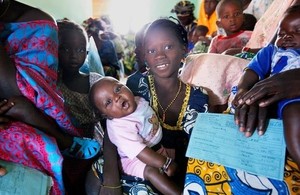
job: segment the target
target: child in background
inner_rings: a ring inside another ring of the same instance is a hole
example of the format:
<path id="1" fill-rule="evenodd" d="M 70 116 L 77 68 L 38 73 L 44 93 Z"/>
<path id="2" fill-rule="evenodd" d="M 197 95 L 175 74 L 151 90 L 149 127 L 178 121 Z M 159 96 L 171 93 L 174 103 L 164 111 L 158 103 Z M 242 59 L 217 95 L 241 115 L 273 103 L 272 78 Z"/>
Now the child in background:
<path id="1" fill-rule="evenodd" d="M 250 99 L 243 99 L 243 97 L 246 93 L 249 90 L 260 80 L 278 73 L 292 69 L 300 68 L 300 4 L 289 8 L 285 13 L 279 25 L 275 45 L 270 44 L 259 51 L 259 52 L 249 64 L 238 85 L 238 89 L 237 94 L 233 102 L 235 106 L 241 106 L 250 102 Z M 300 168 L 300 136 L 299 132 L 300 126 L 300 98 L 282 100 L 278 104 L 278 116 L 283 119 L 284 130 L 287 148 L 292 157 Z M 240 126 L 240 130 L 248 137 L 252 134 L 245 128 Z M 261 136 L 264 132 L 260 128 L 258 131 Z M 236 121 L 240 125 L 241 121 Z M 264 106 L 264 103 L 259 106 Z"/>
<path id="2" fill-rule="evenodd" d="M 252 31 L 246 31 L 242 30 L 244 21 L 243 9 L 242 4 L 240 0 L 221 0 L 218 4 L 216 8 L 217 16 L 218 17 L 217 24 L 218 28 L 224 29 L 225 35 L 218 35 L 212 39 L 211 43 L 208 50 L 208 53 L 222 53 L 228 49 L 233 48 L 239 48 L 244 47 L 251 37 Z"/>
<path id="3" fill-rule="evenodd" d="M 58 86 L 62 92 L 64 97 L 66 107 L 68 108 L 73 124 L 78 128 L 84 129 L 87 134 L 90 138 L 93 134 L 94 126 L 97 121 L 93 115 L 93 110 L 91 106 L 88 101 L 88 95 L 90 88 L 91 84 L 97 80 L 102 77 L 100 74 L 92 72 L 90 74 L 86 74 L 79 71 L 80 67 L 84 64 L 87 54 L 87 35 L 84 29 L 79 25 L 71 21 L 63 20 L 58 22 L 59 52 L 59 73 Z"/>
<path id="4" fill-rule="evenodd" d="M 95 83 L 92 87 L 90 93 L 90 101 L 103 118 L 107 118 L 107 132 L 111 141 L 117 146 L 121 160 L 122 168 L 125 174 L 140 177 L 150 181 L 158 190 L 164 194 L 181 194 L 180 189 L 167 177 L 175 175 L 176 165 L 171 158 L 163 156 L 164 148 L 161 146 L 160 141 L 162 137 L 162 130 L 157 117 L 155 113 L 146 100 L 140 97 L 134 96 L 131 90 L 114 78 L 110 77 L 104 77 Z"/>
<path id="5" fill-rule="evenodd" d="M 88 74 L 82 73 L 79 70 L 84 63 L 87 56 L 87 35 L 84 29 L 80 25 L 68 20 L 62 20 L 57 22 L 58 27 L 59 49 L 58 55 L 59 59 L 59 64 L 58 87 L 61 91 L 64 99 L 64 103 L 70 117 L 73 125 L 83 131 L 83 133 L 86 137 L 93 138 L 94 130 L 97 127 L 101 127 L 100 122 L 99 124 L 100 119 L 96 119 L 93 114 L 93 109 L 89 103 L 88 94 L 92 83 L 101 77 L 101 75 L 93 72 Z M 86 175 L 92 164 L 94 159 L 88 161 L 76 160 L 74 158 L 64 157 L 64 167 L 63 171 L 65 184 L 68 192 L 72 194 L 75 193 L 84 194 L 85 192 L 84 183 Z M 97 130 L 102 130 L 101 128 Z M 99 135 L 98 140 L 99 142 Z"/>
<path id="6" fill-rule="evenodd" d="M 217 20 L 216 7 L 219 1 L 220 0 L 202 0 L 200 4 L 200 9 L 198 19 L 198 25 L 204 25 L 208 27 L 209 29 L 208 35 L 212 37 L 214 37 L 217 33 L 217 27 L 216 22 Z"/>
<path id="7" fill-rule="evenodd" d="M 244 21 L 242 29 L 248 31 L 253 31 L 257 21 L 257 19 L 251 14 L 244 13 L 243 16 L 244 14 Z"/>
<path id="8" fill-rule="evenodd" d="M 191 41 L 193 44 L 194 45 L 191 51 L 191 53 L 206 53 L 208 50 L 208 46 L 209 46 L 211 41 L 207 36 L 208 30 L 209 30 L 206 26 L 202 25 L 197 25 L 199 26 L 196 26 L 192 34 Z"/>

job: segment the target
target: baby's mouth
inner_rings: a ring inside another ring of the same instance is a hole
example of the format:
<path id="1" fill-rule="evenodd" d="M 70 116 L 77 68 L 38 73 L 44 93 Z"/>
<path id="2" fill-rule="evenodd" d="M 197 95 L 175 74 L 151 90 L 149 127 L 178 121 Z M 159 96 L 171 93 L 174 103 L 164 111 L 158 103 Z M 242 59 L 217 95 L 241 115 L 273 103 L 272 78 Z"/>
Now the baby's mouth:
<path id="1" fill-rule="evenodd" d="M 129 107 L 129 103 L 127 101 L 123 101 L 122 104 L 121 104 L 123 109 L 127 109 Z"/>

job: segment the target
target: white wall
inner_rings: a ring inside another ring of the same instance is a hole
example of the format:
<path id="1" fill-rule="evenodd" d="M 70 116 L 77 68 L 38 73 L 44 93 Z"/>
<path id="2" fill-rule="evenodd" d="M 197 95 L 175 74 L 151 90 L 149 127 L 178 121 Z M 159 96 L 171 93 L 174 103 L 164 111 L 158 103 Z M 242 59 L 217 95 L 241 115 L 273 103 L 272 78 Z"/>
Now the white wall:
<path id="1" fill-rule="evenodd" d="M 170 13 L 171 10 L 179 0 L 113 0 L 106 0 L 108 4 L 112 4 L 109 10 L 103 12 L 103 14 L 107 14 L 112 11 L 115 14 L 112 14 L 114 20 L 113 21 L 116 30 L 123 25 L 128 24 L 127 28 L 134 30 L 142 26 L 141 23 L 144 24 L 150 21 L 159 17 L 164 17 L 172 15 L 175 16 L 174 14 Z M 19 0 L 19 1 L 39 8 L 45 11 L 50 14 L 56 19 L 60 19 L 66 17 L 80 24 L 87 18 L 92 17 L 93 13 L 92 4 L 92 0 Z M 195 5 L 195 9 L 194 14 L 197 19 L 198 16 L 199 8 L 199 4 L 201 0 L 189 0 Z"/>
<path id="2" fill-rule="evenodd" d="M 66 17 L 80 24 L 82 23 L 82 21 L 92 16 L 92 1 L 90 0 L 19 0 L 19 1 L 24 3 L 41 9 L 50 14 L 56 19 L 61 19 L 65 17 Z"/>

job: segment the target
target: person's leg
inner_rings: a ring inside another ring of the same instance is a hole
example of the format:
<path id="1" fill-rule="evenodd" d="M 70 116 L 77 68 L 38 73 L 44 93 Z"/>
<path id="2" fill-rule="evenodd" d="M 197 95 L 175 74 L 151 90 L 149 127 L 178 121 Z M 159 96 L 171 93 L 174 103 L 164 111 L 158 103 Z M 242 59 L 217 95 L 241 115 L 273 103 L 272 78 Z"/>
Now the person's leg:
<path id="1" fill-rule="evenodd" d="M 286 105 L 283 111 L 283 117 L 284 131 L 287 148 L 288 151 L 295 162 L 297 163 L 298 167 L 300 167 L 300 104 L 298 101 L 297 103 L 293 103 Z"/>
<path id="2" fill-rule="evenodd" d="M 156 188 L 162 193 L 166 195 L 178 195 L 182 194 L 182 190 L 180 190 L 178 186 L 174 183 L 171 180 L 165 173 L 160 173 L 158 168 L 150 167 L 151 166 L 146 166 L 144 170 L 144 178 L 150 181 L 154 186 Z"/>

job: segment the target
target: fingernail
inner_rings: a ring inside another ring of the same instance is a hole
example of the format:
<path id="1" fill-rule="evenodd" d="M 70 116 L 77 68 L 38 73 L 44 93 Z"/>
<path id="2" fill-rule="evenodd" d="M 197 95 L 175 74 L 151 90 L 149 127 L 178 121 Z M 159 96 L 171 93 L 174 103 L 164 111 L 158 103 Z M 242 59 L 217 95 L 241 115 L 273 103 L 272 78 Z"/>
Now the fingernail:
<path id="1" fill-rule="evenodd" d="M 258 131 L 259 136 L 262 136 L 263 135 L 263 131 Z"/>
<path id="2" fill-rule="evenodd" d="M 249 99 L 245 101 L 246 104 L 250 104 L 250 100 Z"/>
<path id="3" fill-rule="evenodd" d="M 241 99 L 237 102 L 240 104 L 244 103 L 243 102 L 243 100 Z"/>
<path id="4" fill-rule="evenodd" d="M 251 133 L 250 132 L 246 132 L 245 135 L 246 137 L 250 137 L 251 135 Z"/>

